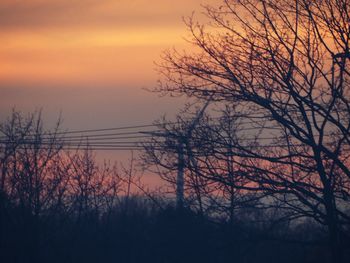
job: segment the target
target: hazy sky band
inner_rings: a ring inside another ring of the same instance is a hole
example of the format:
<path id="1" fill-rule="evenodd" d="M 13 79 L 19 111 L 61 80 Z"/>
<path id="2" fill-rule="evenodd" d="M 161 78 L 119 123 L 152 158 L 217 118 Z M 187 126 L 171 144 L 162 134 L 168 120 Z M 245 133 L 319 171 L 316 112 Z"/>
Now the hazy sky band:
<path id="1" fill-rule="evenodd" d="M 179 25 L 179 18 L 183 15 L 187 15 L 200 4 L 200 1 L 188 1 L 180 0 L 175 2 L 168 0 L 151 0 L 147 1 L 141 0 L 56 0 L 32 0 L 28 1 L 10 0 L 2 0 L 0 8 L 0 28 L 12 30 L 17 29 L 21 30 L 25 29 L 44 28 L 88 28 L 95 27 L 100 28 L 113 27 L 138 27 L 142 26 L 146 27 L 153 26 L 158 27 L 162 25 Z"/>
<path id="2" fill-rule="evenodd" d="M 47 0 L 0 0 L 0 122 L 9 116 L 13 107 L 24 112 L 32 112 L 42 108 L 45 123 L 48 127 L 52 126 L 60 114 L 63 116 L 63 129 L 92 129 L 134 125 L 150 123 L 164 114 L 170 115 L 182 108 L 183 99 L 159 98 L 157 94 L 145 91 L 154 87 L 159 77 L 155 70 L 155 61 L 159 61 L 163 50 L 174 48 L 190 50 L 184 39 L 189 34 L 181 18 L 191 15 L 194 9 L 199 16 L 201 3 L 218 3 L 218 1 L 197 0 Z M 126 153 L 121 154 L 113 152 L 107 159 L 123 159 Z"/>
<path id="3" fill-rule="evenodd" d="M 160 50 L 179 44 L 185 33 L 184 26 L 181 20 L 182 15 L 188 15 L 191 9 L 197 7 L 198 1 L 177 1 L 175 6 L 173 1 L 167 0 L 153 0 L 149 1 L 141 0 L 55 0 L 51 1 L 37 0 L 25 1 L 3 0 L 0 5 L 0 39 L 2 43 L 0 50 L 0 86 L 9 85 L 21 86 L 25 83 L 42 86 L 69 85 L 85 85 L 92 82 L 96 82 L 102 86 L 111 85 L 125 84 L 125 78 L 129 77 L 129 82 L 135 81 L 135 77 L 130 78 L 137 69 L 140 73 L 140 67 L 144 69 L 135 84 L 154 81 L 153 61 L 158 59 Z"/>

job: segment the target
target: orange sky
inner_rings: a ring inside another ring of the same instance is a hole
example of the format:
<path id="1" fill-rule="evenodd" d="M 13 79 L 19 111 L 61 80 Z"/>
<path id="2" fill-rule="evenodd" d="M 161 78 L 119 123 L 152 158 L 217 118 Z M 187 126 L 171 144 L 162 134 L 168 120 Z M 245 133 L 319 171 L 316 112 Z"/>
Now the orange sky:
<path id="1" fill-rule="evenodd" d="M 158 61 L 162 50 L 175 47 L 182 49 L 186 44 L 183 39 L 187 34 L 181 16 L 189 16 L 194 9 L 200 12 L 200 4 L 209 1 L 193 0 L 29 0 L 0 0 L 0 121 L 14 107 L 28 112 L 41 107 L 49 117 L 56 116 L 62 111 L 66 127 L 71 128 L 94 128 L 102 126 L 112 126 L 136 124 L 151 121 L 167 111 L 170 104 L 167 99 L 159 100 L 156 95 L 145 92 L 142 88 L 154 86 L 158 77 L 154 70 L 154 61 Z M 91 115 L 96 116 L 96 121 L 91 123 Z M 154 107 L 155 103 L 159 103 L 159 107 Z"/>
<path id="2" fill-rule="evenodd" d="M 70 85 L 77 86 L 95 84 L 102 86 L 113 86 L 136 80 L 135 84 L 149 83 L 154 75 L 152 71 L 152 61 L 156 60 L 160 49 L 181 43 L 181 37 L 184 33 L 184 27 L 181 22 L 181 14 L 188 14 L 190 9 L 195 7 L 184 1 L 179 1 L 175 8 L 170 0 L 101 0 L 36 0 L 26 1 L 2 0 L 0 10 L 0 40 L 2 44 L 0 48 L 0 80 L 2 85 L 17 86 L 31 85 L 36 86 L 61 86 Z"/>

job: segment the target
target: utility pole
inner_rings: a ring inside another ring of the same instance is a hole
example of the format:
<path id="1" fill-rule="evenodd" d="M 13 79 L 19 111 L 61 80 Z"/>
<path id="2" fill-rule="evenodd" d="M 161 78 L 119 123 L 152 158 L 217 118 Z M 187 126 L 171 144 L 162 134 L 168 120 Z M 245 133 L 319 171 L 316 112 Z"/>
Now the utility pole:
<path id="1" fill-rule="evenodd" d="M 332 76 L 332 85 L 336 84 L 335 83 L 335 64 L 337 64 L 340 68 L 342 71 L 346 71 L 345 70 L 346 59 L 350 59 L 350 52 L 348 51 L 343 53 L 338 53 L 333 55 L 331 72 Z M 342 73 L 340 73 L 341 81 L 343 81 L 343 78 Z M 340 58 L 340 62 L 339 60 Z"/>
<path id="2" fill-rule="evenodd" d="M 187 129 L 185 135 L 183 136 L 179 136 L 178 139 L 178 151 L 177 149 L 178 157 L 178 162 L 177 166 L 178 170 L 176 184 L 176 206 L 178 210 L 179 210 L 183 209 L 184 205 L 184 170 L 185 166 L 184 151 L 184 143 L 188 144 L 188 139 L 192 137 L 192 132 L 198 123 L 200 119 L 203 115 L 206 109 L 209 105 L 212 99 L 212 97 L 210 97 L 210 98 L 199 112 Z"/>
<path id="3" fill-rule="evenodd" d="M 182 210 L 184 206 L 184 179 L 185 161 L 184 154 L 185 156 L 184 147 L 187 142 L 188 144 L 188 139 L 192 136 L 192 132 L 207 108 L 212 100 L 212 96 L 211 96 L 188 127 L 184 135 L 177 135 L 168 131 L 164 132 L 143 132 L 154 136 L 167 138 L 171 137 L 177 140 L 177 150 L 176 148 L 177 156 L 177 167 L 176 190 L 176 207 L 178 210 Z"/>
<path id="4" fill-rule="evenodd" d="M 184 170 L 185 166 L 184 151 L 184 147 L 182 138 L 180 137 L 178 140 L 177 154 L 178 156 L 177 168 L 178 172 L 177 171 L 176 186 L 176 207 L 179 211 L 180 210 L 184 207 Z"/>

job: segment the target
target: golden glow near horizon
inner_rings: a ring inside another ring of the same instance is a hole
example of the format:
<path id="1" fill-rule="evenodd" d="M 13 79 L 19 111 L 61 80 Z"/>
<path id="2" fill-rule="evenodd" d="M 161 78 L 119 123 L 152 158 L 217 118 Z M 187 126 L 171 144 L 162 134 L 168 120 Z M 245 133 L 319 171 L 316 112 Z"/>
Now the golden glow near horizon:
<path id="1" fill-rule="evenodd" d="M 183 38 L 189 35 L 181 18 L 191 15 L 194 9 L 199 16 L 202 3 L 217 3 L 222 0 L 48 0 L 0 0 L 0 121 L 7 117 L 13 107 L 28 113 L 41 108 L 49 121 L 55 121 L 61 111 L 64 121 L 64 126 L 69 129 L 78 129 L 121 126 L 152 122 L 163 114 L 176 112 L 183 104 L 168 98 L 160 98 L 155 94 L 148 92 L 142 88 L 153 89 L 158 78 L 155 62 L 159 62 L 162 51 L 175 47 L 181 50 L 189 46 Z"/>
<path id="2" fill-rule="evenodd" d="M 155 71 L 155 61 L 159 61 L 163 50 L 175 47 L 179 49 L 188 48 L 188 44 L 182 38 L 189 35 L 181 18 L 191 15 L 193 10 L 200 14 L 200 4 L 209 2 L 216 3 L 221 1 L 214 0 L 43 0 L 0 0 L 0 122 L 7 118 L 13 107 L 24 112 L 30 112 L 42 108 L 45 125 L 49 126 L 54 124 L 61 112 L 63 119 L 63 128 L 74 130 L 126 126 L 149 123 L 166 113 L 171 114 L 182 108 L 183 101 L 170 98 L 158 98 L 157 94 L 147 92 L 143 88 L 151 89 L 155 84 L 158 77 Z M 123 159 L 126 153 L 112 152 L 103 154 L 104 158 Z"/>
<path id="3" fill-rule="evenodd" d="M 183 38 L 186 34 L 186 29 L 180 18 L 190 14 L 192 10 L 200 7 L 201 1 L 195 0 L 190 1 L 182 0 L 174 2 L 170 0 L 34 0 L 27 1 L 13 0 L 0 0 L 0 7 L 0 84 L 0 89 L 5 86 L 36 86 L 47 87 L 63 85 L 80 86 L 86 85 L 92 82 L 96 85 L 109 86 L 124 84 L 129 81 L 129 84 L 153 83 L 156 78 L 153 68 L 153 62 L 159 59 L 162 50 L 185 44 Z"/>
<path id="4" fill-rule="evenodd" d="M 76 85 L 89 83 L 93 79 L 103 86 L 124 83 L 128 81 L 136 81 L 132 77 L 138 69 L 138 79 L 148 82 L 154 77 L 153 66 L 153 61 L 157 59 L 161 49 L 171 45 L 181 44 L 181 36 L 184 32 L 176 28 L 160 28 L 147 30 L 137 29 L 126 30 L 86 30 L 78 32 L 71 31 L 59 32 L 46 32 L 41 34 L 26 32 L 18 34 L 10 33 L 1 35 L 0 40 L 4 43 L 0 49 L 0 81 L 20 85 L 27 83 L 43 82 L 50 86 L 54 84 L 72 84 Z M 137 80 L 135 84 L 141 84 Z"/>

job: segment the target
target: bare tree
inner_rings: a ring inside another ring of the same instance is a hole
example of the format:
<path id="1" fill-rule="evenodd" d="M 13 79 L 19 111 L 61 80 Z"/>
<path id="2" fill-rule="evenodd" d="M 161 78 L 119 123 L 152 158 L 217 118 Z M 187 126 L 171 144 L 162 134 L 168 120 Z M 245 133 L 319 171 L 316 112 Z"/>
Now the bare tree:
<path id="1" fill-rule="evenodd" d="M 2 132 L 1 137 L 0 149 L 1 155 L 0 163 L 1 171 L 1 216 L 5 223 L 1 223 L 1 227 L 7 226 L 24 232 L 21 240 L 22 244 L 27 244 L 22 248 L 28 251 L 27 257 L 31 259 L 40 253 L 40 249 L 44 243 L 42 238 L 44 230 L 43 225 L 48 223 L 50 219 L 53 219 L 62 206 L 63 197 L 67 184 L 65 167 L 62 162 L 62 148 L 61 135 L 59 131 L 60 120 L 58 120 L 54 128 L 50 130 L 44 129 L 40 111 L 30 114 L 25 117 L 20 112 L 14 111 L 9 119 L 2 123 L 0 127 Z M 3 239 L 11 239 L 8 232 Z"/>
<path id="2" fill-rule="evenodd" d="M 328 227 L 331 248 L 334 262 L 341 262 L 341 241 L 343 230 L 350 223 L 350 217 L 346 209 L 346 201 L 349 197 L 350 191 L 349 146 L 350 138 L 349 67 L 350 51 L 349 1 L 317 0 L 276 1 L 272 0 L 224 0 L 222 5 L 217 8 L 208 6 L 204 9 L 211 22 L 205 26 L 195 22 L 193 17 L 187 20 L 187 25 L 192 35 L 191 41 L 200 51 L 195 54 L 181 54 L 175 51 L 165 53 L 161 71 L 166 78 L 158 91 L 229 102 L 241 107 L 242 115 L 253 116 L 264 121 L 258 122 L 252 121 L 249 128 L 256 128 L 250 133 L 257 143 L 254 148 L 243 140 L 234 151 L 247 160 L 241 164 L 245 171 L 246 177 L 255 183 L 255 190 L 265 191 L 275 193 L 277 198 L 282 198 L 287 206 L 294 211 L 310 217 Z M 263 136 L 272 138 L 267 143 L 262 140 Z"/>
<path id="3" fill-rule="evenodd" d="M 237 153 L 236 149 L 240 140 L 244 140 L 244 137 L 238 138 L 237 136 L 241 126 L 239 114 L 233 109 L 227 106 L 223 110 L 219 110 L 221 114 L 218 118 L 208 117 L 202 122 L 189 141 L 187 148 L 188 160 L 188 169 L 202 179 L 206 180 L 208 187 L 206 193 L 212 193 L 206 196 L 213 203 L 215 214 L 221 209 L 227 216 L 230 222 L 233 223 L 235 219 L 235 211 L 239 209 L 246 208 L 253 206 L 257 208 L 257 202 L 264 196 L 263 193 L 248 193 L 247 190 L 252 190 L 251 180 L 246 179 L 244 168 L 242 170 L 242 164 L 245 160 Z"/>
<path id="4" fill-rule="evenodd" d="M 77 224 L 84 220 L 94 218 L 98 219 L 102 215 L 108 213 L 120 202 L 119 198 L 119 194 L 121 190 L 122 181 L 115 165 L 111 165 L 105 162 L 103 165 L 98 165 L 95 159 L 94 154 L 89 148 L 88 144 L 86 149 L 82 151 L 78 150 L 73 155 L 68 154 L 69 158 L 70 168 L 68 172 L 69 180 L 69 188 L 67 192 L 68 203 L 70 204 L 70 209 L 71 213 L 76 215 Z"/>
<path id="5" fill-rule="evenodd" d="M 251 205 L 260 199 L 256 195 L 242 193 L 251 187 L 245 186 L 250 182 L 241 174 L 239 165 L 241 160 L 240 156 L 234 156 L 233 148 L 236 143 L 236 129 L 239 129 L 239 124 L 233 116 L 233 111 L 228 106 L 224 111 L 220 109 L 221 118 L 212 118 L 207 114 L 203 114 L 202 109 L 196 109 L 193 113 L 191 108 L 186 108 L 177 117 L 177 122 L 171 123 L 163 119 L 159 123 L 159 132 L 155 133 L 149 143 L 145 143 L 145 152 L 143 160 L 150 170 L 158 174 L 172 186 L 174 192 L 178 193 L 178 175 L 180 169 L 184 177 L 185 206 L 192 209 L 201 215 L 226 218 L 232 223 L 235 219 L 235 210 Z M 193 119 L 196 119 L 196 126 L 189 134 L 188 130 L 193 124 Z"/>
<path id="6" fill-rule="evenodd" d="M 1 125 L 1 130 L 4 135 L 1 140 L 3 154 L 1 162 L 2 173 L 1 174 L 1 190 L 5 192 L 12 201 L 21 206 L 31 215 L 36 217 L 43 213 L 53 205 L 53 202 L 57 202 L 57 191 L 63 182 L 62 177 L 63 173 L 52 173 L 56 168 L 61 165 L 60 158 L 60 153 L 62 146 L 61 139 L 58 132 L 60 121 L 58 121 L 54 129 L 50 131 L 45 131 L 42 124 L 41 112 L 37 112 L 33 114 L 29 114 L 27 118 L 22 117 L 22 114 L 18 112 L 13 112 L 11 118 L 6 122 Z"/>

